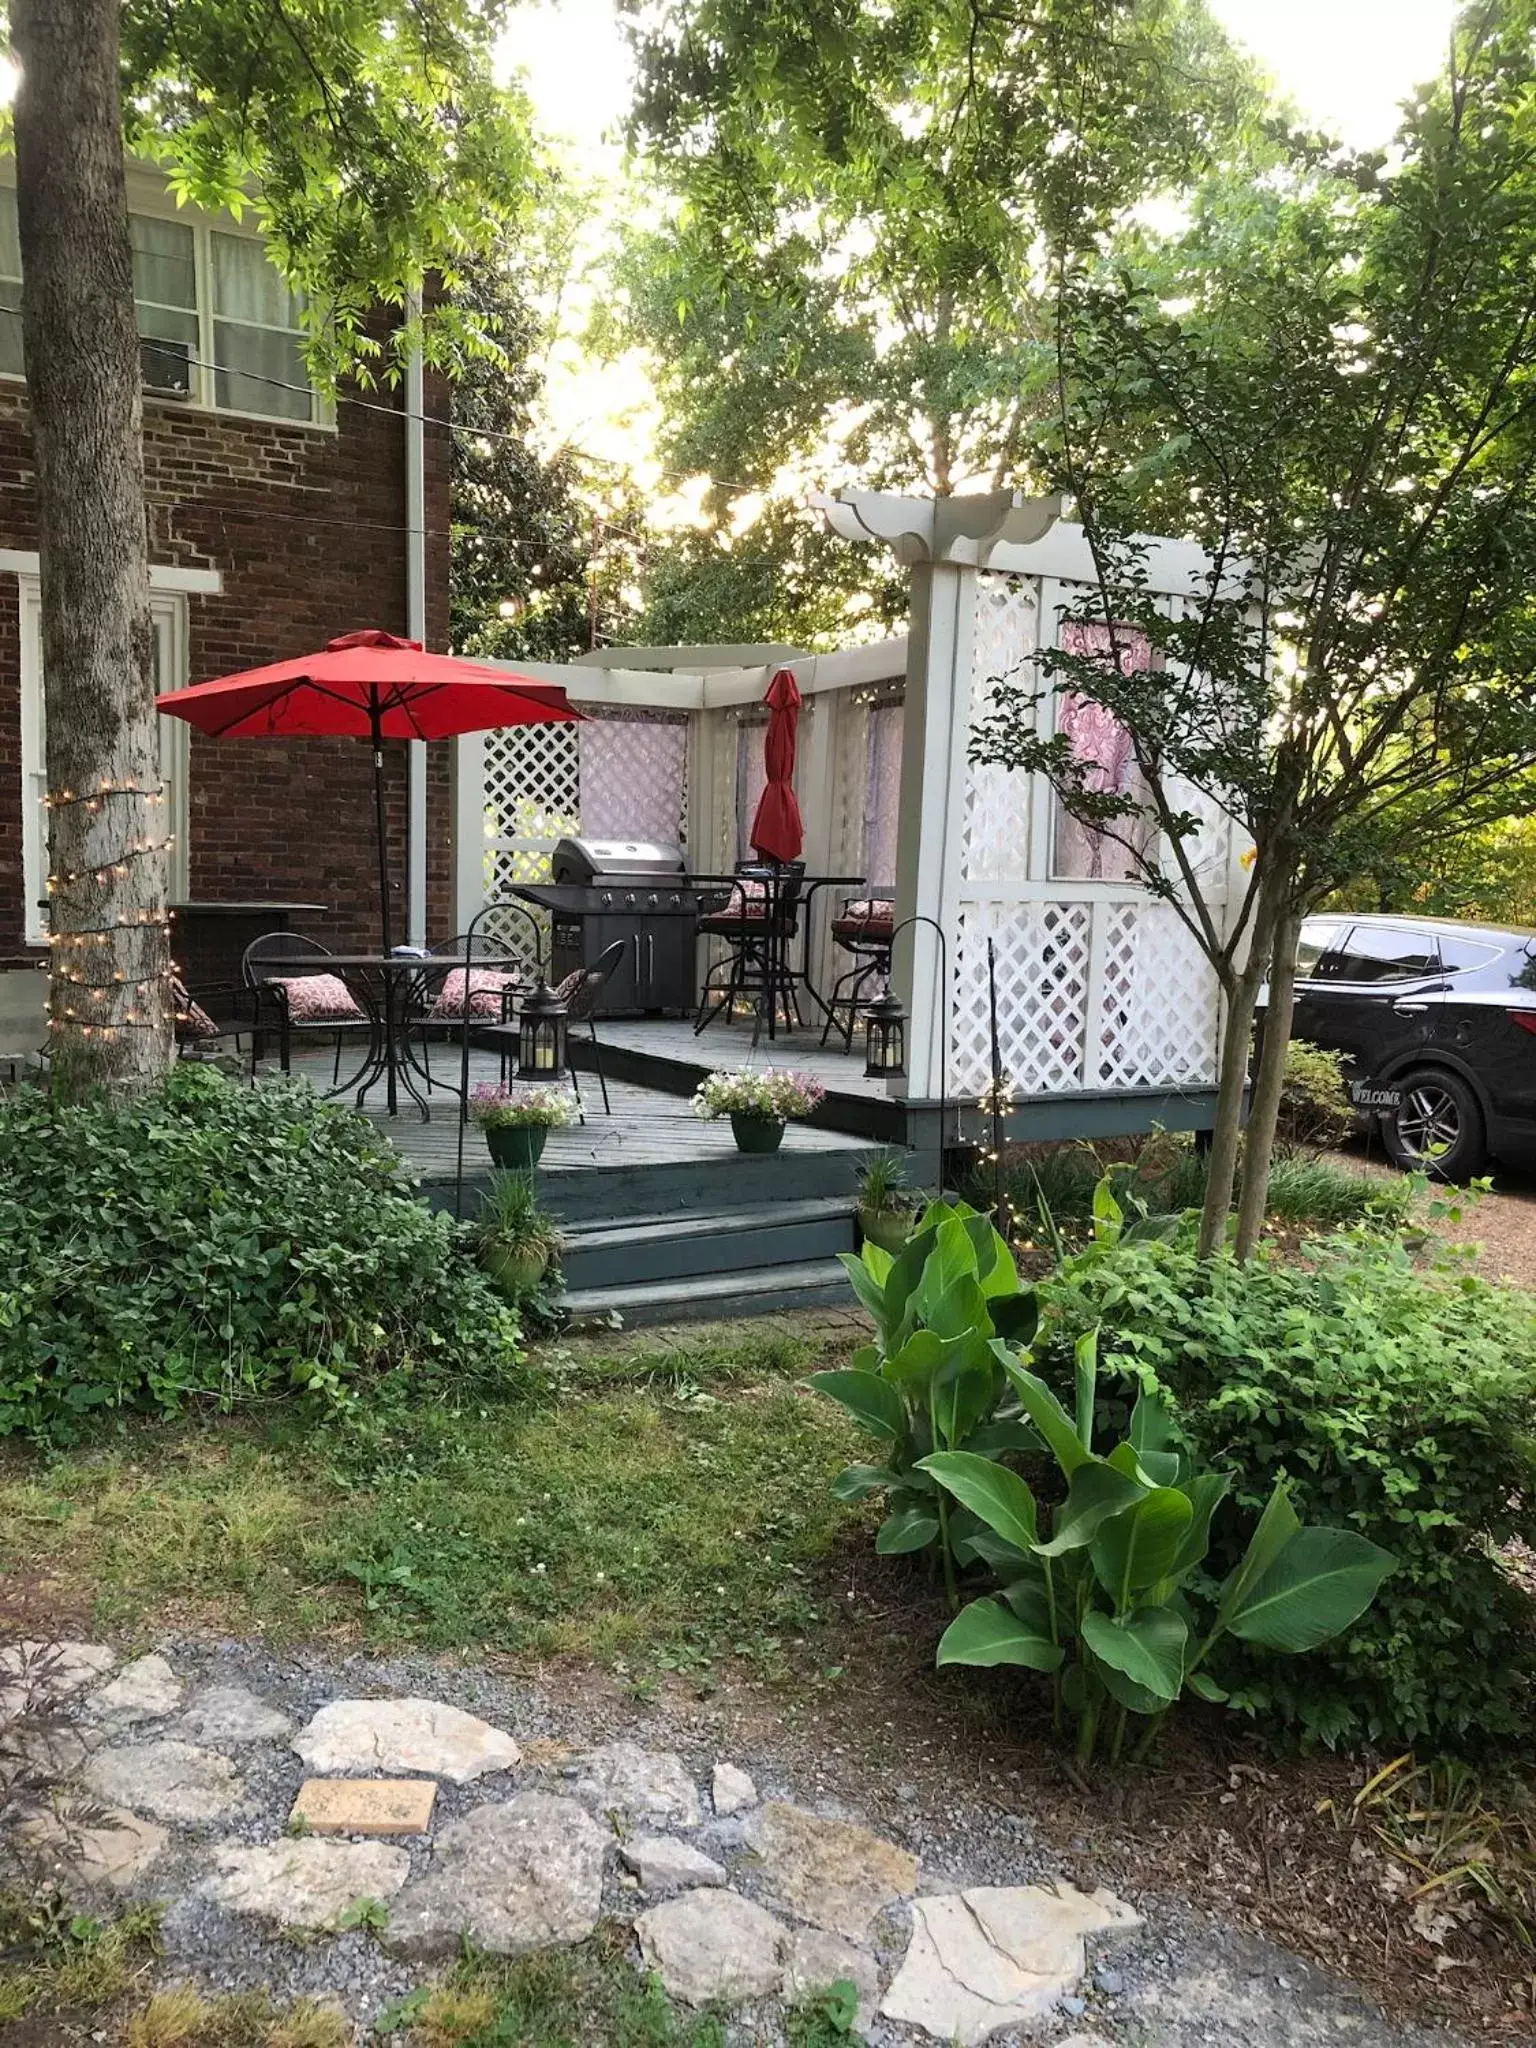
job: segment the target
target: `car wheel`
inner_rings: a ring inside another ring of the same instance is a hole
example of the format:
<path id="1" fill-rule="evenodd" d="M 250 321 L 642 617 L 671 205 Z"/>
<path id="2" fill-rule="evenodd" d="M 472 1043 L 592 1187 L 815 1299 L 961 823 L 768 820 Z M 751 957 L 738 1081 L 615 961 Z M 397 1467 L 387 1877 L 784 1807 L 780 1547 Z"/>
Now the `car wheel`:
<path id="1" fill-rule="evenodd" d="M 1444 1069 L 1419 1069 L 1399 1078 L 1392 1084 L 1401 1089 L 1401 1106 L 1382 1117 L 1383 1138 L 1388 1154 L 1402 1170 L 1427 1172 L 1443 1180 L 1461 1182 L 1481 1172 L 1488 1161 L 1483 1114 L 1473 1089 L 1462 1078 Z"/>

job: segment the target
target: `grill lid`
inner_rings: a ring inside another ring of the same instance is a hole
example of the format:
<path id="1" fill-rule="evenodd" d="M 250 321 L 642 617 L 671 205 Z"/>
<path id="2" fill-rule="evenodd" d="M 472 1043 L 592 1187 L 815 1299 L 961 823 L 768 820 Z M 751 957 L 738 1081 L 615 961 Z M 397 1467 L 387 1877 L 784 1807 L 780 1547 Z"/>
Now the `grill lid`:
<path id="1" fill-rule="evenodd" d="M 615 878 L 670 879 L 686 874 L 686 859 L 680 846 L 657 842 L 564 838 L 557 842 L 552 854 L 552 880 L 557 884 L 588 884 Z"/>

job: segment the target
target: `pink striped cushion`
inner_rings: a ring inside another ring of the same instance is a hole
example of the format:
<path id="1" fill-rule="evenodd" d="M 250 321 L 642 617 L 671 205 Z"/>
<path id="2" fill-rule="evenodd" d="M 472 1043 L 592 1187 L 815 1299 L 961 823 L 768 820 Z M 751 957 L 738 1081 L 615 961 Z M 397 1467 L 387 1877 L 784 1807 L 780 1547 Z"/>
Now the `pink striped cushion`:
<path id="1" fill-rule="evenodd" d="M 367 1021 L 364 1014 L 344 981 L 337 974 L 315 973 L 285 977 L 274 977 L 272 984 L 283 992 L 290 1018 L 301 1023 L 322 1022 L 350 1023 Z"/>
<path id="2" fill-rule="evenodd" d="M 471 1018 L 487 1018 L 499 1021 L 503 1016 L 503 993 L 519 986 L 515 974 L 488 969 L 470 969 L 468 979 L 468 1012 Z M 429 1014 L 432 1021 L 457 1021 L 464 1013 L 466 970 L 458 967 L 447 974 Z"/>

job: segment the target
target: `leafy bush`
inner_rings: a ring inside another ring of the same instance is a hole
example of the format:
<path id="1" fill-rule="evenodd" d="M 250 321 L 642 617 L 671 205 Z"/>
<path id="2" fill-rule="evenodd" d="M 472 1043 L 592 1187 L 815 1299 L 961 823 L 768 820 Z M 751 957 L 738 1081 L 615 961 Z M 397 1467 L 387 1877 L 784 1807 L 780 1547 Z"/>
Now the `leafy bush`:
<path id="1" fill-rule="evenodd" d="M 1276 1129 L 1277 1141 L 1284 1147 L 1320 1151 L 1338 1145 L 1354 1131 L 1356 1119 L 1344 1078 L 1341 1053 L 1293 1038 L 1286 1048 L 1283 1089 Z"/>
<path id="2" fill-rule="evenodd" d="M 302 1392 L 343 1407 L 382 1382 L 396 1393 L 461 1376 L 504 1381 L 517 1371 L 517 1320 L 459 1248 L 456 1225 L 417 1202 L 395 1154 L 362 1115 L 325 1104 L 302 1082 L 244 1088 L 203 1067 L 180 1066 L 162 1090 L 122 1105 L 58 1106 L 31 1092 L 0 1106 L 0 1430 L 68 1442 L 93 1410 L 131 1407 L 172 1412 L 199 1398 L 230 1408 L 241 1400 Z"/>
<path id="3" fill-rule="evenodd" d="M 1353 1529 L 1395 1554 L 1399 1564 L 1371 1611 L 1346 1639 L 1278 1668 L 1224 1643 L 1212 1668 L 1238 1705 L 1331 1745 L 1358 1739 L 1462 1749 L 1530 1726 L 1530 1602 L 1504 1572 L 1494 1552 L 1513 1535 L 1529 1531 L 1536 1413 L 1536 1317 L 1526 1296 L 1459 1274 L 1417 1271 L 1397 1245 L 1356 1235 L 1311 1246 L 1304 1265 L 1262 1257 L 1239 1267 L 1223 1257 L 1201 1263 L 1185 1241 L 1097 1244 L 1041 1284 L 1040 1373 L 1068 1385 L 1077 1338 L 1098 1325 L 1104 1364 L 1138 1383 L 1152 1375 L 1175 1395 L 1183 1427 L 1202 1456 L 1231 1477 L 1238 1507 L 1258 1512 L 1277 1478 L 1287 1478 L 1303 1518 Z M 1230 1534 L 1212 1544 L 1212 1569 L 1224 1573 L 1236 1561 Z"/>

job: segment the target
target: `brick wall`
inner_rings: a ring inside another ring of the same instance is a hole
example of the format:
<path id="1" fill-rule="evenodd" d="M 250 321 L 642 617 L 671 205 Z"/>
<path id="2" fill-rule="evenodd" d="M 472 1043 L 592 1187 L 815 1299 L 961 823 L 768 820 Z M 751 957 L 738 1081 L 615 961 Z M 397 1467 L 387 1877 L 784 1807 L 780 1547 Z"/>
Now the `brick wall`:
<path id="1" fill-rule="evenodd" d="M 310 650 L 338 634 L 369 626 L 406 631 L 404 437 L 400 396 L 381 391 L 337 402 L 337 431 L 237 418 L 146 398 L 144 439 L 151 562 L 216 568 L 223 574 L 222 594 L 188 598 L 191 682 Z M 215 741 L 190 737 L 190 892 L 194 899 L 280 898 L 328 903 L 331 914 L 311 928 L 338 951 L 376 944 L 378 919 L 371 752 L 351 740 Z M 23 946 L 17 587 L 14 575 L 0 573 L 0 966 L 38 956 Z M 26 396 L 17 384 L 0 384 L 0 547 L 37 548 Z M 429 424 L 426 434 L 428 646 L 445 648 L 448 625 L 448 471 L 446 430 Z M 428 937 L 448 933 L 452 898 L 450 749 L 444 744 L 429 750 Z M 406 749 L 391 743 L 386 762 L 394 936 L 405 933 Z M 442 418 L 445 392 L 429 380 L 428 412 Z"/>

